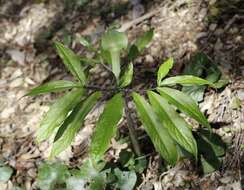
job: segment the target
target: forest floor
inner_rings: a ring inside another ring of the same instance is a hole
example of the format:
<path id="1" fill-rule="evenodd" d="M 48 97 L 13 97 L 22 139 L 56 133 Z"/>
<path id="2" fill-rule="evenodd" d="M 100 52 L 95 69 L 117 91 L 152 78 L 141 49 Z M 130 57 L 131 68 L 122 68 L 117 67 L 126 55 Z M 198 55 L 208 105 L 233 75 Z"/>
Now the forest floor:
<path id="1" fill-rule="evenodd" d="M 241 189 L 240 182 L 240 172 L 241 158 L 243 154 L 244 134 L 244 39 L 244 4 L 237 0 L 231 2 L 223 0 L 219 1 L 209 0 L 164 0 L 143 1 L 137 0 L 96 0 L 86 3 L 82 0 L 70 1 L 29 1 L 19 0 L 14 2 L 10 1 L 0 1 L 0 160 L 14 169 L 14 174 L 7 183 L 0 183 L 0 190 L 11 190 L 15 185 L 22 186 L 27 190 L 35 189 L 36 185 L 37 168 L 43 160 L 47 159 L 50 151 L 51 143 L 47 141 L 39 145 L 35 144 L 35 133 L 43 114 L 47 111 L 50 104 L 59 95 L 53 94 L 20 99 L 29 89 L 54 79 L 69 79 L 70 75 L 65 70 L 53 47 L 53 41 L 58 39 L 64 42 L 78 53 L 84 55 L 89 55 L 79 43 L 79 36 L 90 36 L 94 45 L 107 27 L 113 23 L 121 24 L 120 30 L 126 32 L 130 40 L 134 39 L 145 31 L 151 28 L 155 28 L 155 35 L 152 42 L 143 55 L 136 60 L 136 65 L 142 74 L 146 71 L 155 72 L 157 68 L 166 58 L 171 57 L 175 58 L 174 74 L 180 74 L 196 52 L 205 52 L 211 60 L 218 65 L 223 75 L 231 81 L 225 88 L 219 91 L 209 90 L 204 94 L 204 99 L 200 104 L 201 109 L 207 116 L 209 121 L 215 130 L 229 146 L 223 162 L 223 166 L 219 171 L 206 175 L 199 175 L 193 166 L 187 161 L 181 163 L 162 174 L 158 173 L 158 158 L 154 155 L 150 156 L 148 166 L 142 177 L 142 182 L 136 189 L 153 189 L 157 190 L 166 189 Z M 79 133 L 71 147 L 57 157 L 72 168 L 81 164 L 87 150 L 87 144 L 94 125 L 94 121 L 100 109 L 93 112 L 87 119 L 85 128 Z M 101 84 L 105 83 L 101 76 L 107 75 L 97 69 L 94 79 Z M 128 146 L 114 142 L 111 149 L 121 149 Z M 233 105 L 238 100 L 238 105 Z"/>

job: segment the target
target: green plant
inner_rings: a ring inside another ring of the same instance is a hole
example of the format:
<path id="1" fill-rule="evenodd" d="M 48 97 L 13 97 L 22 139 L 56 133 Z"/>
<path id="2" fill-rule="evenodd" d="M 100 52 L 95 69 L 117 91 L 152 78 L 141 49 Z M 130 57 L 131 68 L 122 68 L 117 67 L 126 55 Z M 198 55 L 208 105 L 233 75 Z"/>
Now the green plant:
<path id="1" fill-rule="evenodd" d="M 160 67 L 157 74 L 157 87 L 150 89 L 145 89 L 137 90 L 131 85 L 133 78 L 133 62 L 137 56 L 141 53 L 150 42 L 153 37 L 153 30 L 150 30 L 144 34 L 132 44 L 128 46 L 128 40 L 126 35 L 113 29 L 109 29 L 102 37 L 99 49 L 96 50 L 87 40 L 82 38 L 82 43 L 89 51 L 93 51 L 97 54 L 92 58 L 87 58 L 81 57 L 60 43 L 55 41 L 56 49 L 64 64 L 74 77 L 74 81 L 67 81 L 63 80 L 51 82 L 35 88 L 25 95 L 31 96 L 51 92 L 55 92 L 72 89 L 54 103 L 44 117 L 37 132 L 37 142 L 39 143 L 47 139 L 55 133 L 55 136 L 51 153 L 50 158 L 52 158 L 67 148 L 72 142 L 76 134 L 84 125 L 84 120 L 87 115 L 101 99 L 102 95 L 109 94 L 110 98 L 105 105 L 103 112 L 100 116 L 93 134 L 89 154 L 91 159 L 98 160 L 103 159 L 104 153 L 108 150 L 111 138 L 115 137 L 118 124 L 122 117 L 124 108 L 129 130 L 129 134 L 134 151 L 137 156 L 141 156 L 140 146 L 137 139 L 128 105 L 130 96 L 132 96 L 139 118 L 142 123 L 156 150 L 164 159 L 167 164 L 174 165 L 182 156 L 182 149 L 186 151 L 198 160 L 198 150 L 196 141 L 192 133 L 192 128 L 178 112 L 184 113 L 198 122 L 211 131 L 210 125 L 205 117 L 200 111 L 195 101 L 190 97 L 174 87 L 180 86 L 199 85 L 206 85 L 215 88 L 217 84 L 195 76 L 189 75 L 185 75 L 165 78 L 173 66 L 173 59 L 171 58 L 165 61 Z M 110 86 L 104 87 L 97 85 L 90 85 L 89 70 L 97 64 L 100 64 L 111 73 L 111 82 Z M 149 103 L 142 95 L 148 93 Z"/>
<path id="2" fill-rule="evenodd" d="M 41 190 L 51 190 L 55 189 L 64 190 L 79 190 L 83 189 L 90 190 L 113 189 L 126 190 L 130 190 L 134 188 L 136 181 L 137 177 L 134 171 L 122 171 L 118 168 L 110 168 L 104 169 L 105 164 L 104 162 L 94 163 L 91 159 L 87 159 L 80 168 L 70 170 L 64 165 L 60 163 L 44 163 L 38 168 L 37 185 Z"/>

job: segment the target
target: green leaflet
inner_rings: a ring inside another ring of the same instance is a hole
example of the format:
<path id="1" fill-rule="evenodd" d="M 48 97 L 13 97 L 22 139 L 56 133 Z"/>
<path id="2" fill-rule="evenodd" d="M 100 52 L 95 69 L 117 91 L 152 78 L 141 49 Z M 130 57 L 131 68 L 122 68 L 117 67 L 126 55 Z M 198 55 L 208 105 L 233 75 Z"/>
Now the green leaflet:
<path id="1" fill-rule="evenodd" d="M 156 149 L 167 162 L 173 165 L 176 163 L 178 156 L 176 146 L 173 140 L 170 136 L 167 130 L 163 127 L 159 121 L 157 116 L 152 109 L 148 102 L 142 97 L 138 94 L 137 93 L 133 93 L 133 97 L 139 117 L 145 129 L 152 141 Z"/>
<path id="2" fill-rule="evenodd" d="M 170 103 L 176 106 L 180 111 L 185 113 L 187 114 L 206 127 L 208 127 L 209 130 L 211 130 L 211 127 L 204 115 L 202 114 L 197 105 L 195 101 L 189 96 L 180 91 L 173 89 L 165 87 L 161 87 L 163 88 L 157 88 L 157 90 L 163 98 L 167 99 L 169 102 Z"/>
<path id="3" fill-rule="evenodd" d="M 128 67 L 125 72 L 123 76 L 121 78 L 120 83 L 120 87 L 125 87 L 129 85 L 131 83 L 133 75 L 133 64 L 131 63 L 129 63 Z"/>
<path id="4" fill-rule="evenodd" d="M 150 30 L 144 33 L 143 35 L 136 39 L 135 43 L 130 46 L 128 54 L 128 57 L 130 61 L 134 60 L 139 54 L 140 53 L 144 50 L 146 46 L 150 43 L 152 39 L 154 34 L 154 30 L 152 29 L 150 29 Z"/>
<path id="5" fill-rule="evenodd" d="M 161 81 L 168 73 L 173 66 L 174 62 L 173 58 L 170 58 L 168 59 L 162 64 L 161 65 L 159 68 L 157 75 L 157 85 L 160 86 Z"/>
<path id="6" fill-rule="evenodd" d="M 98 121 L 93 135 L 91 144 L 90 153 L 93 157 L 97 158 L 102 156 L 107 149 L 108 149 L 110 141 L 114 136 L 116 133 L 117 128 L 116 126 L 120 120 L 122 116 L 123 112 L 123 108 L 124 104 L 121 93 L 120 93 L 118 94 L 117 94 L 111 99 L 106 103 L 104 110 Z"/>
<path id="7" fill-rule="evenodd" d="M 114 30 L 109 30 L 109 31 L 105 33 L 102 37 L 101 42 L 101 46 L 103 50 L 110 51 L 119 51 L 123 49 L 126 49 L 128 44 L 128 40 L 126 35 L 124 34 L 126 33 L 116 31 Z"/>
<path id="8" fill-rule="evenodd" d="M 101 94 L 100 92 L 95 92 L 84 101 L 77 105 L 76 106 L 72 112 L 64 122 L 57 133 L 57 137 L 55 137 L 55 141 L 53 145 L 51 153 L 50 158 L 52 158 L 63 151 L 64 150 L 71 144 L 75 136 L 75 135 L 79 130 L 83 123 L 86 116 L 97 102 L 98 99 L 100 98 Z"/>
<path id="9" fill-rule="evenodd" d="M 200 85 L 209 85 L 214 88 L 215 88 L 214 84 L 213 83 L 201 78 L 190 75 L 184 75 L 180 76 L 170 77 L 163 80 L 160 84 L 160 86 L 164 86 L 168 85 L 171 86 L 176 84 L 187 85 L 185 86 L 190 85 L 195 85 L 193 84 Z"/>
<path id="10" fill-rule="evenodd" d="M 68 69 L 72 74 L 74 76 L 79 79 L 80 83 L 83 85 L 84 85 L 86 81 L 86 77 L 84 71 L 82 70 L 79 57 L 70 49 L 65 47 L 64 45 L 58 42 L 55 42 L 55 46 L 59 55 L 63 61 L 63 62 Z"/>
<path id="11" fill-rule="evenodd" d="M 80 85 L 71 81 L 61 80 L 57 80 L 59 81 L 53 81 L 37 87 L 33 89 L 29 92 L 26 94 L 24 95 L 26 96 L 30 96 L 37 95 L 50 92 L 54 92 L 61 91 L 67 89 L 78 87 L 82 87 Z"/>
<path id="12" fill-rule="evenodd" d="M 80 100 L 83 93 L 83 89 L 78 89 L 68 93 L 59 99 L 51 106 L 49 110 L 46 114 L 41 123 L 40 127 L 37 131 L 37 142 L 40 142 L 47 139 L 47 138 L 51 136 L 55 129 L 60 126 L 67 116 L 67 115 L 71 109 L 72 110 L 75 106 Z"/>
<path id="13" fill-rule="evenodd" d="M 118 51 L 112 51 L 110 52 L 109 52 L 111 57 L 112 71 L 117 80 L 119 79 L 120 73 L 121 72 L 120 65 L 120 52 Z"/>
<path id="14" fill-rule="evenodd" d="M 150 29 L 150 30 L 146 32 L 140 37 L 136 40 L 135 45 L 138 49 L 139 52 L 141 52 L 151 41 L 153 37 L 154 33 L 154 29 Z"/>
<path id="15" fill-rule="evenodd" d="M 104 58 L 108 63 L 112 64 L 112 69 L 114 76 L 115 74 L 116 79 L 118 79 L 120 74 L 120 53 L 122 49 L 126 49 L 128 44 L 128 40 L 126 35 L 124 33 L 113 30 L 110 30 L 104 34 L 101 41 L 102 54 Z"/>
<path id="16" fill-rule="evenodd" d="M 151 91 L 148 91 L 148 95 L 153 108 L 157 114 L 160 121 L 163 125 L 168 131 L 172 138 L 180 145 L 189 152 L 192 153 L 197 159 L 197 145 L 190 128 L 186 121 L 177 113 L 171 105 L 159 95 Z"/>

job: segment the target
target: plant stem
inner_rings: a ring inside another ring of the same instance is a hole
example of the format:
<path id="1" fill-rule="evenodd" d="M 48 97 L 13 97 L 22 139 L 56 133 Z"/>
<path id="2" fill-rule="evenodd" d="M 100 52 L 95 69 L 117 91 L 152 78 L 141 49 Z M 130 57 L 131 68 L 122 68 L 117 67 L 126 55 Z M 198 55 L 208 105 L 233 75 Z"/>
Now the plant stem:
<path id="1" fill-rule="evenodd" d="M 139 156 L 143 155 L 141 153 L 141 152 L 138 140 L 137 139 L 136 133 L 134 128 L 133 121 L 131 117 L 130 111 L 128 105 L 128 97 L 125 96 L 125 113 L 128 126 L 130 139 L 131 139 L 132 146 L 136 155 Z"/>
<path id="2" fill-rule="evenodd" d="M 142 93 L 148 90 L 153 90 L 156 88 L 148 89 L 135 90 L 131 88 L 126 88 L 110 87 L 103 87 L 96 85 L 85 85 L 84 88 L 91 90 L 107 91 L 118 91 L 127 93 L 134 92 L 140 92 Z"/>
<path id="3" fill-rule="evenodd" d="M 120 89 L 118 88 L 112 88 L 108 87 L 107 89 L 107 87 L 103 87 L 95 85 L 87 85 L 83 87 L 90 90 L 108 91 L 116 91 Z"/>

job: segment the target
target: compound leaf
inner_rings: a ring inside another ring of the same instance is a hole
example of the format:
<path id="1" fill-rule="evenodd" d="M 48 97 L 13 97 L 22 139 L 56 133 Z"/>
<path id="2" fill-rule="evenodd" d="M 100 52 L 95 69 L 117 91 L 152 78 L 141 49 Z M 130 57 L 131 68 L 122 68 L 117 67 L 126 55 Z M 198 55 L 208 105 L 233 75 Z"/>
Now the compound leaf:
<path id="1" fill-rule="evenodd" d="M 133 97 L 139 117 L 145 129 L 152 141 L 156 149 L 167 162 L 173 165 L 176 163 L 178 156 L 176 146 L 173 140 L 170 136 L 167 130 L 161 124 L 157 116 L 154 112 L 152 108 L 146 100 L 138 94 L 137 93 L 133 93 Z"/>
<path id="2" fill-rule="evenodd" d="M 75 135 L 79 130 L 82 125 L 86 116 L 97 102 L 98 99 L 100 98 L 101 94 L 100 92 L 95 92 L 85 100 L 77 105 L 76 106 L 73 110 L 72 112 L 64 122 L 57 133 L 54 144 L 53 145 L 51 153 L 50 158 L 52 158 L 57 155 L 68 147 L 72 142 L 75 136 Z"/>
<path id="3" fill-rule="evenodd" d="M 92 137 L 91 147 L 90 151 L 91 155 L 97 158 L 98 157 L 102 156 L 107 149 L 108 149 L 111 138 L 116 134 L 116 130 L 117 130 L 116 126 L 120 120 L 122 116 L 123 110 L 123 101 L 121 93 L 120 93 L 118 94 L 117 94 L 111 99 L 106 103 L 104 110 L 98 121 L 96 125 L 95 131 Z"/>
<path id="4" fill-rule="evenodd" d="M 195 140 L 192 134 L 191 129 L 187 123 L 175 110 L 171 105 L 169 105 L 167 101 L 159 95 L 158 94 L 151 91 L 148 91 L 148 95 L 153 108 L 158 115 L 158 117 L 163 125 L 168 131 L 172 138 L 180 145 L 189 152 L 192 153 L 197 159 L 197 145 Z"/>
<path id="5" fill-rule="evenodd" d="M 55 46 L 60 57 L 63 61 L 63 62 L 68 69 L 72 74 L 74 76 L 79 79 L 80 83 L 83 85 L 84 85 L 86 81 L 86 77 L 84 72 L 81 67 L 80 60 L 80 59 L 71 49 L 67 48 L 62 44 L 59 42 L 55 42 Z"/>
<path id="6" fill-rule="evenodd" d="M 37 95 L 50 92 L 54 92 L 61 91 L 67 89 L 79 87 L 81 87 L 80 85 L 71 81 L 61 80 L 57 80 L 59 81 L 53 81 L 37 87 L 33 89 L 29 92 L 26 94 L 24 95 L 26 96 L 30 96 Z"/>
<path id="7" fill-rule="evenodd" d="M 211 127 L 208 122 L 204 115 L 202 114 L 195 101 L 189 96 L 180 91 L 173 89 L 165 87 L 161 87 L 163 88 L 157 88 L 157 90 L 163 98 L 164 98 L 170 103 L 174 105 L 182 112 L 183 112 L 187 114 L 206 127 L 208 127 L 210 131 L 211 129 Z"/>
<path id="8" fill-rule="evenodd" d="M 37 142 L 40 142 L 47 139 L 53 133 L 56 128 L 60 126 L 67 116 L 67 115 L 71 109 L 72 110 L 79 101 L 83 93 L 83 89 L 78 89 L 68 93 L 59 99 L 51 106 L 49 110 L 46 114 L 41 123 L 40 127 L 37 131 Z"/>

